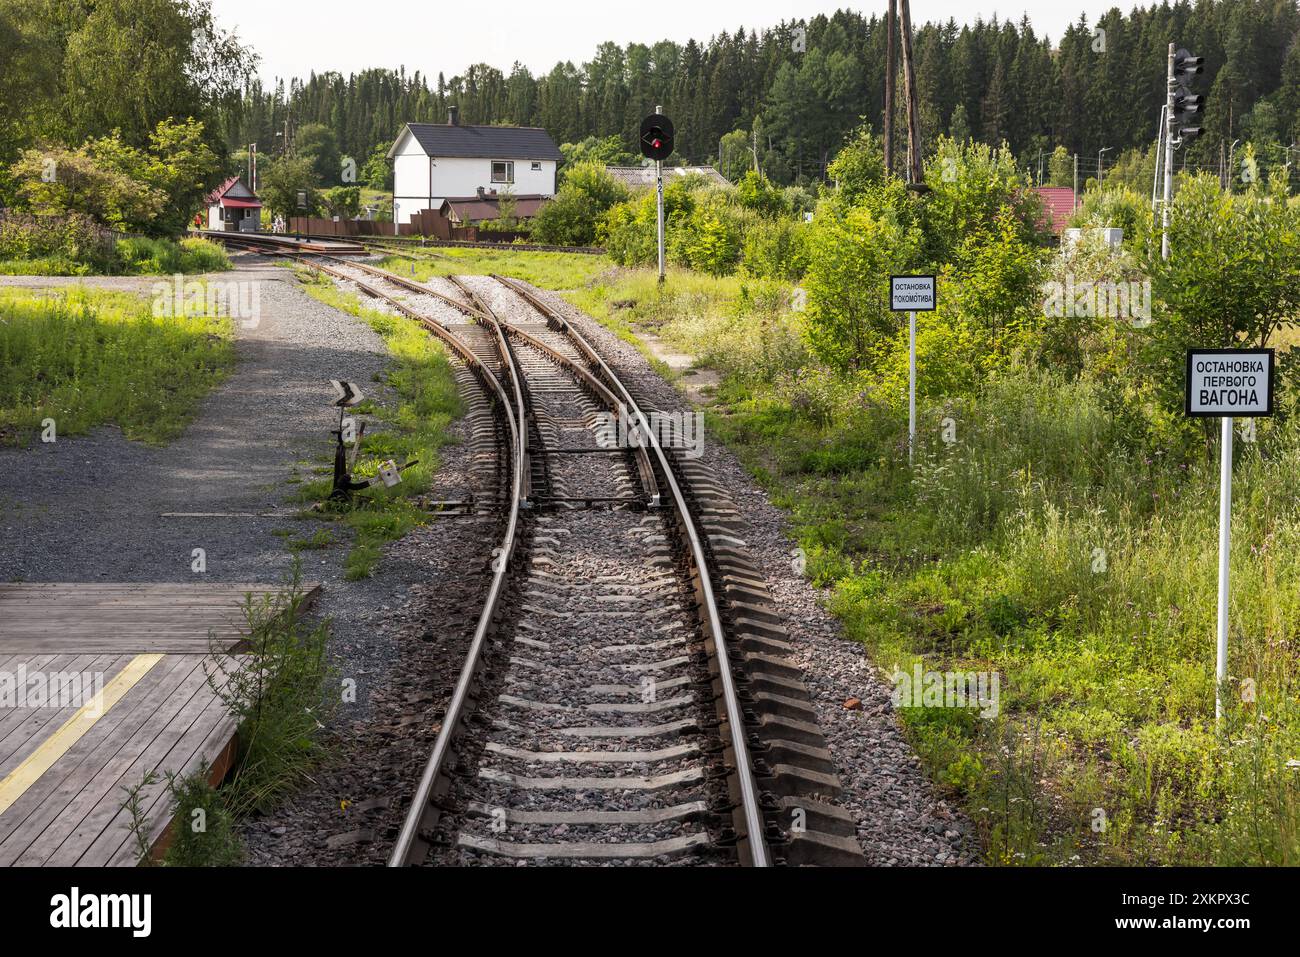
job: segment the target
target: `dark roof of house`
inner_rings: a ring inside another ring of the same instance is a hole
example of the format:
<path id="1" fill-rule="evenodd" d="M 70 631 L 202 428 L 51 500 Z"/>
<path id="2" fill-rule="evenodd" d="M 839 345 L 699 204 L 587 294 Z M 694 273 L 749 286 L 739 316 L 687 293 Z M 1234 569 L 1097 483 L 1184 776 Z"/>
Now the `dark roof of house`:
<path id="1" fill-rule="evenodd" d="M 496 159 L 562 160 L 563 156 L 547 132 L 540 128 L 414 123 L 406 124 L 425 153 L 433 157 L 462 157 Z"/>
<path id="2" fill-rule="evenodd" d="M 1074 211 L 1076 204 L 1074 190 L 1069 187 L 1037 187 L 1036 191 L 1041 198 L 1044 212 L 1044 223 L 1055 235 L 1060 235 Z"/>
<path id="3" fill-rule="evenodd" d="M 499 195 L 489 195 L 445 199 L 439 208 L 445 215 L 448 209 L 454 211 L 457 218 L 462 223 L 500 218 Z M 549 198 L 539 194 L 515 195 L 516 204 L 514 214 L 516 218 L 531 218 Z"/>

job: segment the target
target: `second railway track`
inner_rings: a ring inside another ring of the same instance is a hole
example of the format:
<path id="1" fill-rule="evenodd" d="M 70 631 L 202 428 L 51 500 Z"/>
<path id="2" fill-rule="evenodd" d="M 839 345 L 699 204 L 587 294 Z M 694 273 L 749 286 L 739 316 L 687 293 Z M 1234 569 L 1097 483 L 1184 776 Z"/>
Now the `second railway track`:
<path id="1" fill-rule="evenodd" d="M 531 286 L 494 276 L 415 282 L 362 263 L 313 255 L 300 260 L 380 300 L 443 338 L 493 411 L 496 488 L 477 507 L 498 517 L 499 538 L 483 545 L 494 574 L 474 635 L 430 756 L 394 841 L 389 865 L 517 863 L 693 864 L 862 863 L 851 817 L 834 803 L 839 785 L 798 669 L 791 665 L 780 616 L 742 541 L 743 517 L 705 466 L 662 441 L 633 394 L 585 337 Z M 638 430 L 642 441 L 614 442 L 620 420 Z"/>

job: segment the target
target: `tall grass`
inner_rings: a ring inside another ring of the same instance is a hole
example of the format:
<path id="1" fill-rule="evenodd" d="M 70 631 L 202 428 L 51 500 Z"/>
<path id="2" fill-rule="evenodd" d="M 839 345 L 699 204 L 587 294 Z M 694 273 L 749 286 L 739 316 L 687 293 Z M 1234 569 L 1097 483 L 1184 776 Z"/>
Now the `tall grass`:
<path id="1" fill-rule="evenodd" d="M 116 245 L 118 270 L 126 275 L 158 275 L 189 274 L 230 270 L 231 265 L 224 248 L 210 240 L 199 238 L 186 238 L 177 243 L 172 240 L 137 237 L 119 240 Z"/>
<path id="2" fill-rule="evenodd" d="M 1224 691 L 1235 730 L 1223 735 L 1214 729 L 1214 637 L 1216 605 L 1217 469 L 1213 461 L 1126 449 L 1095 388 L 1018 371 L 967 402 L 923 405 L 919 416 L 922 441 L 912 482 L 889 481 L 892 466 L 857 455 L 861 469 L 845 479 L 880 496 L 876 508 L 851 510 L 847 521 L 830 523 L 804 504 L 800 534 L 808 547 L 835 554 L 831 607 L 884 667 L 921 660 L 928 668 L 997 671 L 1002 680 L 1001 733 L 946 713 L 905 716 L 908 730 L 940 781 L 966 792 L 996 861 L 1059 862 L 1083 853 L 1090 859 L 1128 863 L 1234 862 L 1287 863 L 1300 855 L 1295 774 L 1285 769 L 1300 743 L 1300 716 L 1292 680 L 1300 621 L 1300 514 L 1291 491 L 1300 456 L 1300 430 L 1293 422 L 1237 454 L 1230 679 Z M 784 494 L 805 503 L 834 497 L 808 473 L 807 460 L 778 445 L 772 483 L 795 482 Z M 1039 805 L 1017 798 L 1027 820 L 1008 815 L 1009 778 L 1031 777 Z M 742 443 L 761 442 L 746 412 L 729 426 Z M 841 425 L 818 430 L 833 448 L 847 434 Z M 898 458 L 897 443 L 875 448 L 882 462 Z M 956 431 L 950 445 L 940 438 L 945 419 Z"/>
<path id="3" fill-rule="evenodd" d="M 109 422 L 119 425 L 127 437 L 159 445 L 177 437 L 195 414 L 199 401 L 224 378 L 234 359 L 229 319 L 199 315 L 154 318 L 148 302 L 129 295 L 71 288 L 46 292 L 0 290 L 0 442 L 30 442 L 53 419 L 56 435 L 72 435 Z"/>
<path id="4" fill-rule="evenodd" d="M 142 237 L 130 237 L 113 241 L 107 240 L 96 246 L 62 248 L 37 254 L 15 249 L 13 255 L 0 256 L 0 274 L 60 276 L 89 275 L 153 275 L 196 274 L 231 270 L 231 263 L 223 247 L 206 239 L 186 238 L 179 241 Z"/>
<path id="5" fill-rule="evenodd" d="M 793 520 L 811 580 L 823 586 L 849 637 L 866 643 L 879 667 L 997 672 L 1001 679 L 1000 714 L 990 721 L 956 709 L 903 708 L 902 724 L 937 782 L 963 796 L 995 863 L 1297 863 L 1300 853 L 1300 699 L 1293 676 L 1300 637 L 1300 506 L 1293 491 L 1300 462 L 1300 421 L 1283 416 L 1259 425 L 1256 442 L 1237 442 L 1234 483 L 1231 631 L 1226 723 L 1214 724 L 1218 475 L 1216 450 L 1177 444 L 1159 427 L 1142 434 L 1098 383 L 1069 380 L 1015 365 L 950 398 L 942 387 L 920 397 L 916 465 L 908 467 L 905 380 L 896 376 L 828 375 L 798 348 L 799 316 L 762 303 L 739 279 L 678 278 L 661 291 L 651 276 L 628 275 L 572 297 L 580 306 L 604 293 L 598 316 L 618 328 L 652 328 L 726 374 L 709 414 L 712 434 L 728 442 Z"/>

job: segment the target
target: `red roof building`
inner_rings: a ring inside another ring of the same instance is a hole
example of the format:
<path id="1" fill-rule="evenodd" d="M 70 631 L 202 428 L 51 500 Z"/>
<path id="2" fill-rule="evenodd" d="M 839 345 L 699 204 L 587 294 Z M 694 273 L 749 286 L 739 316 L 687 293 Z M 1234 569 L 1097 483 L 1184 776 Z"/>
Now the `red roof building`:
<path id="1" fill-rule="evenodd" d="M 1069 187 L 1038 187 L 1034 189 L 1042 200 L 1044 215 L 1043 225 L 1059 238 L 1065 228 L 1076 207 L 1076 197 L 1073 189 Z"/>
<path id="2" fill-rule="evenodd" d="M 254 232 L 259 229 L 262 204 L 256 195 L 243 184 L 240 176 L 233 176 L 206 196 L 205 203 L 208 207 L 208 228 L 212 230 Z"/>

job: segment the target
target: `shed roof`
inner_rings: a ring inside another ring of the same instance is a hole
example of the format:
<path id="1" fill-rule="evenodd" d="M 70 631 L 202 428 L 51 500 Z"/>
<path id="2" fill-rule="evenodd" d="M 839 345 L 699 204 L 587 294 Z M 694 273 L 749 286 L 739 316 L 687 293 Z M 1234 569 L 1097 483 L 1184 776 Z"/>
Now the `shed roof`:
<path id="1" fill-rule="evenodd" d="M 209 206 L 220 204 L 235 206 L 261 206 L 258 198 L 248 187 L 243 184 L 240 176 L 236 175 L 229 178 L 205 196 L 204 203 Z"/>
<path id="2" fill-rule="evenodd" d="M 480 126 L 456 124 L 407 123 L 405 129 L 388 154 L 390 158 L 408 130 L 426 154 L 433 157 L 545 160 L 560 162 L 563 156 L 545 129 L 504 126 Z"/>
<path id="3" fill-rule="evenodd" d="M 456 219 L 463 223 L 500 218 L 500 195 L 487 195 L 445 199 L 439 208 L 443 215 L 447 215 L 449 211 L 454 212 Z M 514 216 L 518 218 L 532 218 L 549 198 L 539 194 L 515 195 L 516 202 Z"/>
<path id="4" fill-rule="evenodd" d="M 1060 235 L 1074 211 L 1076 203 L 1074 190 L 1069 187 L 1037 187 L 1036 191 L 1042 199 L 1044 211 L 1044 223 L 1055 235 Z"/>
<path id="5" fill-rule="evenodd" d="M 615 180 L 630 188 L 653 187 L 656 181 L 654 165 L 644 166 L 607 166 L 606 170 Z M 664 167 L 665 179 L 678 178 L 693 174 L 698 174 L 705 177 L 711 184 L 723 187 L 729 187 L 734 185 L 711 166 L 682 166 L 678 167 Z"/>

